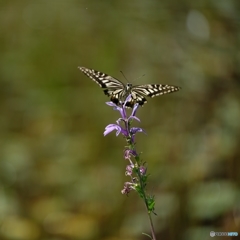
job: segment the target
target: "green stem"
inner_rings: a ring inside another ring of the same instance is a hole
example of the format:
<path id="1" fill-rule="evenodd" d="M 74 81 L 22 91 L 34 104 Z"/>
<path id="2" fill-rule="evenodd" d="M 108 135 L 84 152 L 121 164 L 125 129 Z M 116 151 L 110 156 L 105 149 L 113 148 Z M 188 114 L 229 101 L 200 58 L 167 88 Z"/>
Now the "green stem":
<path id="1" fill-rule="evenodd" d="M 155 232 L 153 224 L 151 215 L 152 211 L 148 209 L 148 203 L 145 191 L 145 185 L 143 181 L 142 176 L 139 169 L 140 165 L 140 159 L 138 154 L 135 158 L 137 165 L 137 170 L 138 168 L 137 174 L 140 181 L 140 185 L 143 201 L 144 199 L 145 206 L 147 210 L 149 220 L 151 229 L 152 239 L 152 240 L 156 240 Z M 130 150 L 132 150 L 136 152 L 135 146 L 134 142 L 131 141 L 131 137 L 130 135 L 127 139 L 128 146 Z M 126 124 L 126 126 L 129 130 L 130 128 L 130 123 Z"/>
<path id="2" fill-rule="evenodd" d="M 150 224 L 152 237 L 152 240 L 156 240 L 155 232 L 152 220 L 151 212 L 152 212 L 148 207 L 148 203 L 145 191 L 145 185 L 142 179 L 141 173 L 140 173 L 139 169 L 140 165 L 139 167 L 139 162 L 140 160 L 138 154 L 135 158 L 135 159 L 137 163 L 137 167 L 138 169 L 137 174 L 140 181 L 140 187 L 142 190 L 142 197 L 144 201 L 146 209 L 147 209 L 148 216 Z M 136 151 L 135 149 L 135 145 L 132 143 L 130 143 L 130 149 Z"/>

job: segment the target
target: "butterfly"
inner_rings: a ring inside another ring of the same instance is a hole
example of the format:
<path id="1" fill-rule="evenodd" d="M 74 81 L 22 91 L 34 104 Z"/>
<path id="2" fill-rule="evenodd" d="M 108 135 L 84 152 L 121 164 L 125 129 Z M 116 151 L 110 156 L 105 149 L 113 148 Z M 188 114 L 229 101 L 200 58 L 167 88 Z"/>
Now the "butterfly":
<path id="1" fill-rule="evenodd" d="M 180 90 L 180 87 L 169 85 L 158 84 L 154 84 L 136 85 L 134 86 L 130 83 L 125 84 L 121 82 L 121 81 L 102 72 L 87 68 L 83 67 L 78 67 L 82 72 L 98 84 L 104 91 L 105 95 L 109 96 L 111 101 L 117 105 L 121 105 L 125 101 L 127 97 L 131 94 L 131 96 L 126 103 L 126 107 L 134 108 L 133 107 L 136 102 L 142 107 L 147 101 L 145 97 L 153 97 L 170 93 L 175 92 Z"/>

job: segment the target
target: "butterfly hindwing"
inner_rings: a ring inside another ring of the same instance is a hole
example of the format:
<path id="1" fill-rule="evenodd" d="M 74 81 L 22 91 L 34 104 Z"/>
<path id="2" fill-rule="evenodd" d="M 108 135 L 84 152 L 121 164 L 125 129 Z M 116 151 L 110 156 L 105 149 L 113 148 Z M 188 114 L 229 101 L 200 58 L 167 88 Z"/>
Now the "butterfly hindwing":
<path id="1" fill-rule="evenodd" d="M 122 96 L 124 89 L 120 88 L 122 89 L 117 89 L 113 90 L 109 89 L 104 89 L 104 91 L 105 95 L 110 96 L 110 100 L 116 104 L 119 105 L 120 101 L 120 100 L 122 97 Z"/>

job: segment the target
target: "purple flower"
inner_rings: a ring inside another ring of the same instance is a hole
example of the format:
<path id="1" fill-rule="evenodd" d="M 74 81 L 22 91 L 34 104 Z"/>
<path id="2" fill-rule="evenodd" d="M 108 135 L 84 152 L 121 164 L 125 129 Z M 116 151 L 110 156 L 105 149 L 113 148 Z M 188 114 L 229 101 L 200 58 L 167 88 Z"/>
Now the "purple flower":
<path id="1" fill-rule="evenodd" d="M 147 168 L 143 167 L 145 166 L 140 166 L 139 171 L 141 175 L 145 175 L 147 171 Z"/>
<path id="2" fill-rule="evenodd" d="M 121 193 L 124 194 L 128 195 L 128 194 L 131 190 L 135 189 L 134 185 L 135 184 L 130 182 L 126 182 L 125 181 L 123 190 L 121 190 Z"/>
<path id="3" fill-rule="evenodd" d="M 125 100 L 123 106 L 123 108 L 126 108 L 126 105 L 128 101 L 132 98 L 132 95 L 130 93 L 127 98 Z"/>
<path id="4" fill-rule="evenodd" d="M 130 129 L 131 142 L 135 142 L 135 134 L 138 132 L 142 132 L 146 134 L 144 130 L 141 128 L 134 127 Z"/>
<path id="5" fill-rule="evenodd" d="M 139 108 L 139 104 L 137 103 L 136 103 L 133 108 L 133 110 L 131 116 L 135 116 L 136 114 L 137 109 Z"/>
<path id="6" fill-rule="evenodd" d="M 107 125 L 104 132 L 104 136 L 105 136 L 114 130 L 116 130 L 116 136 L 117 136 L 121 133 L 125 136 L 127 136 L 128 135 L 126 130 L 121 127 L 120 125 L 114 124 L 110 124 L 108 125 Z"/>
<path id="7" fill-rule="evenodd" d="M 138 132 L 144 132 L 145 134 L 145 131 L 141 128 L 134 127 L 130 128 L 131 122 L 134 119 L 140 122 L 140 119 L 135 116 L 136 114 L 137 109 L 139 108 L 139 104 L 137 102 L 134 106 L 131 114 L 128 118 L 127 116 L 126 107 L 125 107 L 127 103 L 130 100 L 131 96 L 132 98 L 131 93 L 126 99 L 123 105 L 121 106 L 119 106 L 112 102 L 107 102 L 106 104 L 112 107 L 113 107 L 114 110 L 118 110 L 120 112 L 121 116 L 116 122 L 118 123 L 116 124 L 110 124 L 105 128 L 104 135 L 105 136 L 114 130 L 116 130 L 116 136 L 117 136 L 121 133 L 129 140 L 133 143 L 134 141 L 134 135 Z M 119 125 L 121 124 L 122 122 L 124 126 Z"/>
<path id="8" fill-rule="evenodd" d="M 134 119 L 140 122 L 140 120 L 135 116 L 136 114 L 137 109 L 139 108 L 139 104 L 138 103 L 134 104 L 134 106 L 132 110 L 132 112 L 129 118 L 127 118 L 126 107 L 127 102 L 131 99 L 131 93 L 126 99 L 124 102 L 125 103 L 121 106 L 118 106 L 118 105 L 112 102 L 106 102 L 107 105 L 112 106 L 114 110 L 118 110 L 120 112 L 122 119 L 127 120 L 127 119 L 129 120 L 133 118 Z"/>
<path id="9" fill-rule="evenodd" d="M 125 149 L 124 153 L 124 157 L 126 160 L 130 160 L 131 159 L 131 155 L 132 156 L 136 157 L 137 155 L 136 151 L 135 150 Z"/>
<path id="10" fill-rule="evenodd" d="M 127 120 L 134 119 L 140 122 L 140 119 L 135 116 L 136 114 L 137 109 L 139 108 L 139 104 L 137 103 L 136 103 L 133 108 L 132 112 L 129 118 L 127 118 L 129 119 Z"/>
<path id="11" fill-rule="evenodd" d="M 112 106 L 114 110 L 118 110 L 120 113 L 122 117 L 122 119 L 126 119 L 127 118 L 126 109 L 124 107 L 116 105 L 115 103 L 111 102 L 106 102 L 107 105 Z"/>
<path id="12" fill-rule="evenodd" d="M 146 135 L 146 132 L 141 128 L 137 127 L 133 127 L 130 129 L 130 133 L 133 135 L 134 135 L 138 132 L 144 132 Z"/>
<path id="13" fill-rule="evenodd" d="M 127 165 L 125 175 L 127 176 L 131 176 L 132 174 L 132 173 L 134 166 L 132 165 Z"/>

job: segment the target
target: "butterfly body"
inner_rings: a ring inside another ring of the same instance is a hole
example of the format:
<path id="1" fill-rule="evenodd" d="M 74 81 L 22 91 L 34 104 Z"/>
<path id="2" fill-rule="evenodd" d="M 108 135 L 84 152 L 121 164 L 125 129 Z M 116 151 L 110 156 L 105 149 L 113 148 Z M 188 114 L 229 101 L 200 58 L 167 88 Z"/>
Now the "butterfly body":
<path id="1" fill-rule="evenodd" d="M 135 103 L 139 103 L 140 106 L 144 105 L 147 101 L 145 97 L 146 96 L 150 97 L 154 97 L 160 95 L 171 93 L 180 90 L 180 88 L 175 86 L 158 84 L 153 84 L 137 85 L 133 86 L 131 83 L 127 83 L 126 85 L 119 80 L 101 72 L 83 67 L 78 67 L 82 72 L 94 81 L 103 89 L 105 95 L 109 96 L 111 101 L 118 105 L 125 101 L 127 97 L 131 94 L 130 98 L 126 104 L 127 107 L 133 107 Z"/>

